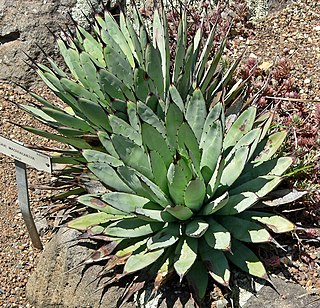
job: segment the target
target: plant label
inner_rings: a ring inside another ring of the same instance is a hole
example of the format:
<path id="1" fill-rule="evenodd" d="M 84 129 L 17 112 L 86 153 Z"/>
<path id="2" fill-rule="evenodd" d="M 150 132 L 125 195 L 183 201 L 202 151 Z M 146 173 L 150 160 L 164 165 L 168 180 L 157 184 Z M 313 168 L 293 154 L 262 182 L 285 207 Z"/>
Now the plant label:
<path id="1" fill-rule="evenodd" d="M 52 168 L 51 157 L 39 152 L 28 148 L 19 143 L 0 136 L 0 152 L 18 161 L 20 161 L 38 170 L 47 172 L 52 173 Z"/>

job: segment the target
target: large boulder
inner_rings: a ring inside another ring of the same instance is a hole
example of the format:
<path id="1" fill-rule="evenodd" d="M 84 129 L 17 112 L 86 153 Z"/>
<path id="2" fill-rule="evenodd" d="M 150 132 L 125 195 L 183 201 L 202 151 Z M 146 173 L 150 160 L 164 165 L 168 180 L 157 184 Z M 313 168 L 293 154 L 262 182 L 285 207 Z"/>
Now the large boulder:
<path id="1" fill-rule="evenodd" d="M 63 0 L 57 1 L 35 0 L 0 0 L 0 81 L 5 82 L 16 82 L 27 86 L 33 84 L 37 77 L 33 69 L 26 64 L 27 57 L 25 53 L 37 62 L 43 62 L 45 57 L 38 46 L 39 46 L 48 54 L 56 58 L 57 52 L 54 41 L 54 36 L 49 32 L 60 33 L 59 25 L 64 26 L 67 20 L 67 13 L 76 4 L 76 0 Z"/>
<path id="2" fill-rule="evenodd" d="M 46 246 L 40 257 L 36 267 L 29 279 L 26 288 L 27 298 L 32 305 L 37 308 L 113 308 L 117 307 L 117 303 L 125 290 L 125 286 L 131 281 L 122 280 L 118 286 L 112 286 L 105 290 L 100 287 L 108 277 L 99 280 L 95 279 L 103 268 L 102 264 L 95 264 L 88 266 L 81 263 L 96 250 L 95 244 L 89 240 L 75 241 L 80 232 L 62 227 Z M 194 306 L 185 285 L 179 289 L 170 287 L 165 290 L 165 294 L 160 293 L 151 299 L 152 284 L 138 297 L 135 293 L 135 301 L 130 301 L 122 306 L 124 308 L 136 307 L 155 308 L 181 307 L 192 308 Z M 210 306 L 203 306 L 206 308 Z"/>
<path id="3" fill-rule="evenodd" d="M 69 14 L 82 26 L 86 26 L 87 20 L 83 14 L 90 15 L 92 8 L 89 3 L 98 8 L 100 3 L 108 4 L 109 0 L 4 0 L 0 0 L 0 82 L 6 82 L 10 83 L 15 82 L 28 87 L 38 83 L 39 79 L 32 68 L 25 63 L 29 56 L 37 63 L 45 63 L 45 56 L 41 49 L 49 56 L 61 63 L 55 41 L 54 35 L 59 36 L 61 33 L 61 28 L 66 30 L 66 26 L 74 27 Z M 124 0 L 113 0 L 111 5 L 116 5 Z"/>
<path id="4" fill-rule="evenodd" d="M 27 284 L 26 289 L 27 296 L 31 304 L 38 308 L 54 308 L 58 307 L 79 308 L 91 308 L 106 307 L 110 308 L 115 307 L 118 300 L 122 294 L 124 289 L 116 286 L 110 287 L 106 293 L 103 289 L 99 289 L 99 282 L 94 280 L 102 269 L 102 265 L 97 264 L 87 268 L 84 266 L 77 267 L 80 263 L 94 251 L 93 244 L 87 241 L 79 245 L 73 241 L 79 233 L 74 230 L 63 228 L 59 231 L 46 246 L 42 254 L 35 270 L 31 276 Z M 132 303 L 123 307 L 133 307 Z"/>
<path id="5" fill-rule="evenodd" d="M 246 308 L 269 307 L 286 308 L 300 308 L 304 307 L 309 308 L 320 308 L 320 300 L 319 296 L 311 295 L 303 288 L 299 285 L 293 282 L 287 281 L 282 278 L 278 277 L 273 277 L 272 281 L 278 293 L 270 287 L 264 287 L 258 292 L 256 296 L 251 296 L 249 300 L 241 307 Z"/>
<path id="6" fill-rule="evenodd" d="M 113 308 L 117 306 L 118 300 L 124 292 L 125 286 L 129 281 L 123 281 L 120 285 L 110 287 L 106 290 L 99 288 L 103 283 L 103 279 L 99 282 L 95 279 L 103 267 L 102 263 L 89 266 L 77 266 L 94 251 L 94 243 L 88 240 L 80 242 L 74 241 L 80 232 L 62 227 L 59 231 L 46 246 L 40 257 L 36 268 L 29 279 L 26 288 L 27 297 L 31 304 L 38 308 Z M 250 308 L 263 307 L 295 308 L 306 307 L 314 308 L 319 307 L 319 297 L 308 294 L 305 289 L 298 285 L 280 278 L 272 278 L 272 282 L 279 293 L 277 294 L 272 288 L 255 283 L 254 289 L 258 292 L 256 298 L 252 293 L 252 282 L 242 274 L 238 272 L 234 274 L 235 282 L 231 296 L 236 307 Z M 150 301 L 150 297 L 152 286 L 147 286 L 147 290 L 138 296 L 136 294 L 134 302 L 128 302 L 123 307 L 166 308 L 170 307 L 179 308 L 185 307 L 190 308 L 194 307 L 186 286 L 173 282 L 167 287 L 162 289 L 160 293 Z M 220 297 L 220 299 L 213 303 L 216 307 L 226 307 L 227 302 Z M 205 303 L 202 308 L 211 307 L 210 303 Z"/>

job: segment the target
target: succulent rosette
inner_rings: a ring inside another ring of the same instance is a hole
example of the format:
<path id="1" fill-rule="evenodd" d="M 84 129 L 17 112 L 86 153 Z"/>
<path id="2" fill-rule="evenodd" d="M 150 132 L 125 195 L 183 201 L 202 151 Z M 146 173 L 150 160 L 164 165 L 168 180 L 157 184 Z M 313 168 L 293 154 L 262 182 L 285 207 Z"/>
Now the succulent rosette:
<path id="1" fill-rule="evenodd" d="M 28 127 L 24 128 L 42 136 L 68 144 L 73 147 L 53 160 L 58 163 L 82 165 L 96 177 L 109 191 L 102 194 L 86 194 L 79 197 L 79 202 L 94 210 L 69 222 L 68 226 L 82 231 L 89 237 L 107 241 L 88 261 L 107 260 L 103 273 L 112 272 L 117 266 L 123 266 L 123 272 L 115 271 L 107 285 L 129 274 L 135 274 L 132 285 L 139 289 L 148 281 L 153 281 L 156 291 L 172 273 L 177 273 L 182 281 L 185 277 L 198 298 L 205 297 L 210 275 L 218 284 L 229 286 L 231 263 L 252 275 L 267 279 L 267 273 L 261 261 L 247 245 L 274 241 L 272 234 L 294 230 L 294 224 L 269 209 L 265 211 L 257 206 L 265 196 L 278 186 L 292 162 L 290 157 L 277 157 L 276 153 L 286 137 L 286 132 L 270 130 L 272 118 L 270 112 L 258 115 L 255 107 L 244 108 L 251 103 L 244 98 L 246 82 L 230 83 L 239 60 L 226 70 L 220 63 L 226 39 L 221 44 L 214 56 L 209 59 L 216 28 L 213 27 L 208 39 L 204 42 L 200 28 L 191 42 L 187 44 L 187 20 L 185 12 L 181 13 L 174 62 L 170 61 L 169 40 L 165 14 L 155 10 L 151 37 L 137 9 L 135 10 L 134 23 L 121 12 L 118 24 L 109 13 L 96 17 L 92 34 L 78 26 L 76 36 L 58 40 L 58 46 L 69 71 L 65 72 L 49 58 L 49 66 L 38 65 L 38 73 L 48 86 L 68 107 L 63 109 L 32 93 L 42 106 L 23 105 L 24 109 L 55 130 L 55 133 Z"/>

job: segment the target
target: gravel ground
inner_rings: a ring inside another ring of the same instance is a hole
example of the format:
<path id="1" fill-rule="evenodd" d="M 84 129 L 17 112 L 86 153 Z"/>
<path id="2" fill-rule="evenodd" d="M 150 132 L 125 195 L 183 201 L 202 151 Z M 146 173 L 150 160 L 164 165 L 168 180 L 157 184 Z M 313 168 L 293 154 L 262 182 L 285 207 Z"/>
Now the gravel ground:
<path id="1" fill-rule="evenodd" d="M 287 5 L 283 4 L 284 8 L 274 10 L 266 20 L 257 24 L 254 33 L 248 37 L 237 36 L 232 43 L 233 48 L 240 50 L 244 45 L 248 47 L 247 54 L 253 53 L 257 56 L 260 62 L 267 61 L 274 61 L 276 57 L 287 55 L 291 58 L 294 67 L 291 75 L 297 79 L 296 83 L 300 90 L 301 97 L 307 99 L 320 99 L 320 4 L 313 0 L 304 0 L 300 1 L 287 1 Z M 27 302 L 25 296 L 25 284 L 36 263 L 39 252 L 32 247 L 17 204 L 16 197 L 15 176 L 13 162 L 7 157 L 0 155 L 0 197 L 1 201 L 0 212 L 0 230 L 1 234 L 0 241 L 0 307 L 31 307 Z M 29 144 L 48 145 L 47 141 L 23 131 L 19 128 L 12 125 L 9 121 L 30 125 L 34 122 L 30 117 L 24 114 L 11 104 L 9 100 L 20 102 L 28 99 L 26 95 L 7 85 L 1 84 L 0 89 L 0 105 L 1 115 L 0 134 Z M 313 245 L 305 247 L 308 257 L 295 261 L 292 273 L 300 283 L 312 292 L 316 293 L 320 290 L 319 268 L 320 250 Z M 31 206 L 36 216 L 40 216 L 40 207 L 48 206 L 48 202 L 45 198 L 51 193 L 32 188 L 30 192 Z M 49 175 L 33 170 L 28 170 L 29 182 L 35 185 L 49 181 Z M 50 232 L 41 236 L 44 243 L 50 238 Z M 310 109 L 315 105 L 310 104 Z M 39 88 L 40 93 L 44 90 Z"/>
<path id="2" fill-rule="evenodd" d="M 245 42 L 248 47 L 248 53 L 252 53 L 258 56 L 258 58 L 264 61 L 274 61 L 277 57 L 288 56 L 293 66 L 292 75 L 297 80 L 296 84 L 300 89 L 301 98 L 316 99 L 320 99 L 320 5 L 319 1 L 309 0 L 299 0 L 297 1 L 288 1 L 287 7 L 281 10 L 272 10 L 270 16 L 263 22 L 256 24 L 256 29 L 253 36 L 249 37 Z M 241 39 L 238 38 L 238 45 L 241 45 Z M 280 1 L 285 6 L 284 1 Z M 234 42 L 237 43 L 237 38 Z"/>
<path id="3" fill-rule="evenodd" d="M 8 157 L 1 154 L 0 159 L 1 168 L 0 169 L 0 200 L 1 204 L 0 211 L 0 266 L 1 270 L 0 277 L 0 307 L 32 307 L 26 302 L 25 293 L 25 285 L 30 274 L 35 264 L 39 251 L 33 248 L 32 246 L 17 203 L 17 198 L 15 178 L 15 169 L 13 161 Z M 28 97 L 20 91 L 9 86 L 1 84 L 0 87 L 0 105 L 1 115 L 0 134 L 5 137 L 14 139 L 32 145 L 48 145 L 48 141 L 24 131 L 10 122 L 22 124 L 32 124 L 37 125 L 34 120 L 11 104 L 9 101 L 20 102 L 25 102 Z M 32 187 L 40 184 L 47 183 L 50 179 L 48 174 L 29 168 L 27 168 L 31 206 L 35 217 L 41 218 L 40 207 L 45 207 L 49 204 L 46 198 L 50 196 L 50 192 L 37 189 Z M 45 243 L 50 237 L 50 233 L 42 235 L 42 241 Z"/>

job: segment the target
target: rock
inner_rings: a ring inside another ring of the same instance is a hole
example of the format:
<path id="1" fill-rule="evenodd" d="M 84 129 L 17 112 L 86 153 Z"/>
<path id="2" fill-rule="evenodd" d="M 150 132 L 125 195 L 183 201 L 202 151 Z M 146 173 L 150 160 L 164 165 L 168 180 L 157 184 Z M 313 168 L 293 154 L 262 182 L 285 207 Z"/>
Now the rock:
<path id="1" fill-rule="evenodd" d="M 122 285 L 118 286 L 113 286 L 105 290 L 99 288 L 103 283 L 104 279 L 100 280 L 100 284 L 94 280 L 103 268 L 101 264 L 95 264 L 87 267 L 78 265 L 95 250 L 91 241 L 84 242 L 80 245 L 73 241 L 80 232 L 62 227 L 58 232 L 46 246 L 40 257 L 37 265 L 29 279 L 26 288 L 27 297 L 30 303 L 38 308 L 54 308 L 58 307 L 67 308 L 114 308 L 124 291 L 125 285 L 128 281 L 123 281 Z M 174 307 L 178 308 L 183 307 L 192 308 L 194 305 L 190 297 L 186 286 L 172 288 L 172 286 L 164 289 L 164 293 L 160 293 L 155 296 L 150 298 L 152 287 L 151 283 L 142 294 L 134 293 L 134 302 L 129 302 L 123 305 L 124 308 L 135 307 L 151 308 L 158 307 L 163 308 Z"/>
<path id="2" fill-rule="evenodd" d="M 88 241 L 80 245 L 73 241 L 79 233 L 70 229 L 62 228 L 46 246 L 40 258 L 36 268 L 30 277 L 26 287 L 27 297 L 31 304 L 38 308 L 53 308 L 57 307 L 68 308 L 113 308 L 124 291 L 124 286 L 113 286 L 104 292 L 99 286 L 103 283 L 103 279 L 100 283 L 93 280 L 102 269 L 102 264 L 87 266 L 76 266 L 94 251 L 93 244 Z M 271 279 L 280 294 L 276 293 L 271 287 L 255 283 L 255 290 L 258 291 L 257 296 L 253 296 L 248 279 L 240 279 L 238 274 L 237 283 L 239 289 L 234 291 L 233 299 L 237 302 L 239 307 L 247 308 L 264 307 L 295 308 L 306 307 L 314 308 L 318 307 L 320 297 L 314 297 L 307 293 L 305 289 L 298 285 L 277 277 Z M 151 299 L 151 286 L 147 286 L 147 290 L 138 297 L 135 293 L 135 302 L 126 303 L 123 307 L 127 308 L 136 306 L 147 308 L 158 307 L 162 308 L 173 307 L 195 307 L 189 297 L 186 286 L 172 285 L 163 289 L 163 293 Z M 220 303 L 220 307 L 225 307 L 226 302 L 219 300 L 213 304 Z"/>
<path id="3" fill-rule="evenodd" d="M 308 294 L 306 290 L 297 284 L 292 282 L 290 282 L 278 277 L 276 277 L 271 279 L 279 294 L 277 294 L 271 287 L 265 286 L 258 292 L 256 296 L 252 296 L 248 301 L 243 307 L 244 308 L 268 307 L 287 308 L 300 308 L 302 307 L 315 308 L 319 307 L 320 303 L 320 297 Z"/>
<path id="4" fill-rule="evenodd" d="M 61 228 L 53 238 L 46 246 L 40 258 L 36 268 L 29 279 L 26 288 L 27 296 L 31 304 L 38 308 L 51 308 L 58 307 L 79 308 L 116 307 L 116 304 L 123 292 L 123 288 L 115 286 L 111 287 L 105 293 L 102 289 L 97 291 L 99 286 L 97 281 L 91 283 L 97 275 L 102 269 L 102 265 L 94 265 L 87 268 L 83 266 L 76 268 L 78 264 L 94 251 L 92 247 L 92 243 L 88 242 L 84 245 L 77 245 L 72 240 L 76 238 L 79 233 L 72 229 Z M 132 302 L 122 307 L 133 307 Z M 69 270 L 75 268 L 72 272 Z"/>
<path id="5" fill-rule="evenodd" d="M 260 66 L 259 64 L 259 68 L 265 71 L 267 71 L 273 66 L 273 62 L 269 61 L 264 61 Z"/>
<path id="6" fill-rule="evenodd" d="M 57 58 L 57 51 L 55 47 L 54 39 L 47 27 L 53 32 L 56 33 L 60 32 L 59 25 L 64 25 L 67 20 L 67 13 L 75 4 L 76 0 L 45 1 L 41 0 L 25 1 L 27 0 L 0 0 L 0 43 L 0 79 L 1 81 L 22 83 L 27 86 L 34 82 L 37 77 L 33 69 L 28 66 L 24 61 L 28 59 L 24 52 L 37 62 L 44 62 L 45 57 L 41 51 L 37 44 L 48 54 L 54 58 Z"/>
<path id="7" fill-rule="evenodd" d="M 247 0 L 247 2 L 250 12 L 251 15 L 254 20 L 258 20 L 263 18 L 267 16 L 268 12 L 268 0 Z"/>
<path id="8" fill-rule="evenodd" d="M 85 26 L 87 21 L 82 12 L 89 15 L 92 10 L 89 3 L 90 1 L 95 7 L 100 2 L 108 3 L 108 0 L 90 0 L 92 1 L 81 0 L 0 0 L 0 81 L 11 83 L 15 82 L 23 85 L 27 87 L 38 84 L 40 79 L 34 71 L 25 62 L 28 58 L 25 54 L 29 56 L 37 63 L 46 63 L 46 58 L 41 49 L 47 54 L 59 63 L 61 62 L 53 33 L 56 35 L 61 35 L 61 27 L 65 29 L 67 25 L 72 27 L 72 23 L 68 15 L 69 12 L 80 25 Z M 117 3 L 122 0 L 116 0 Z"/>

